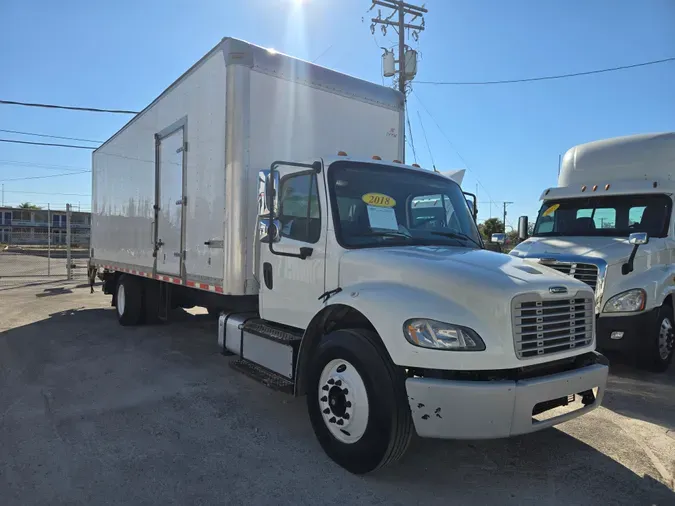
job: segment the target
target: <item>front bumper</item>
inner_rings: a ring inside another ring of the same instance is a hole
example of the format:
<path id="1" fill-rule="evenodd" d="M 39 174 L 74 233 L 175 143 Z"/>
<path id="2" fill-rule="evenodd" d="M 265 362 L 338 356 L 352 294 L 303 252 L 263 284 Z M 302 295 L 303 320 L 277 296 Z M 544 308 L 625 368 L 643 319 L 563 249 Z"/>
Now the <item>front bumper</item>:
<path id="1" fill-rule="evenodd" d="M 646 338 L 654 327 L 658 316 L 658 307 L 651 310 L 633 315 L 619 316 L 609 316 L 597 317 L 596 322 L 596 335 L 597 347 L 599 350 L 612 351 L 630 352 L 639 350 L 646 342 Z M 611 339 L 611 333 L 619 331 L 624 333 L 622 339 Z"/>
<path id="2" fill-rule="evenodd" d="M 406 380 L 406 387 L 415 429 L 420 437 L 450 439 L 480 439 L 501 438 L 538 431 L 587 413 L 600 405 L 604 395 L 609 368 L 605 360 L 580 368 L 549 375 L 519 380 L 471 381 L 413 377 Z M 533 418 L 533 409 L 540 403 L 588 391 L 593 390 L 595 394 L 594 402 L 578 409 L 540 421 Z"/>

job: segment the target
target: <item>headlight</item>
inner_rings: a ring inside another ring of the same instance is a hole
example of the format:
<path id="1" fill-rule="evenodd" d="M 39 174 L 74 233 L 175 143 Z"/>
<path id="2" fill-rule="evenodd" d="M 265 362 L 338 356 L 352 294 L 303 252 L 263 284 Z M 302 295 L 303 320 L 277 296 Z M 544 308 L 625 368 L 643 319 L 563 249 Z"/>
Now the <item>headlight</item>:
<path id="1" fill-rule="evenodd" d="M 646 302 L 646 292 L 642 289 L 632 289 L 614 296 L 608 300 L 604 307 L 604 312 L 632 312 L 641 311 L 645 308 Z"/>
<path id="2" fill-rule="evenodd" d="M 480 351 L 485 350 L 485 344 L 477 333 L 469 328 L 436 321 L 427 319 L 410 319 L 404 325 L 404 333 L 407 340 L 414 345 L 427 348 L 456 351 Z"/>

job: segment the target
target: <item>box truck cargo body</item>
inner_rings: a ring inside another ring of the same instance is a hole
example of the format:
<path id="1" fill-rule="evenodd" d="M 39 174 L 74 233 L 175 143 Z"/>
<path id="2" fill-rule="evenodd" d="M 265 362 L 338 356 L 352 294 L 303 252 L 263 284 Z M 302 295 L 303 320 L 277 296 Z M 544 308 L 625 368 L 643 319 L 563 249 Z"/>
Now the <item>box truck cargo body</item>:
<path id="1" fill-rule="evenodd" d="M 170 308 L 201 305 L 218 314 L 218 344 L 231 366 L 271 387 L 305 397 L 312 426 L 325 453 L 351 472 L 365 473 L 399 459 L 405 451 L 413 431 L 426 438 L 502 438 L 537 431 L 588 412 L 601 404 L 607 376 L 606 359 L 594 351 L 593 291 L 583 282 L 514 257 L 485 251 L 475 221 L 475 215 L 459 185 L 460 174 L 443 174 L 403 164 L 404 99 L 401 93 L 234 39 L 224 40 L 93 154 L 93 206 L 91 280 L 98 274 L 123 326 L 168 319 Z"/>
<path id="2" fill-rule="evenodd" d="M 241 246 L 252 245 L 257 219 L 258 170 L 269 167 L 274 160 L 303 160 L 348 149 L 350 155 L 369 157 L 375 153 L 390 161 L 401 157 L 403 138 L 403 98 L 395 91 L 228 38 L 198 62 L 159 97 L 93 154 L 92 257 L 98 262 L 150 273 L 159 273 L 174 280 L 231 295 L 257 294 L 252 261 L 254 248 Z"/>

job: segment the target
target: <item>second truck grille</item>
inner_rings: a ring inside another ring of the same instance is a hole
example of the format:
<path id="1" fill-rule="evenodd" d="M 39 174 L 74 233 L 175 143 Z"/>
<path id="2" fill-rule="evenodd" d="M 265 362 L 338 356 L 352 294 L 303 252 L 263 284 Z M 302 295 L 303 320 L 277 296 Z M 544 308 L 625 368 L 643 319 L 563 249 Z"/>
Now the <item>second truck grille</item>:
<path id="1" fill-rule="evenodd" d="M 538 356 L 557 353 L 590 345 L 593 338 L 593 323 L 594 313 L 592 297 L 580 297 L 550 300 L 541 299 L 537 294 L 527 294 L 514 299 L 512 307 L 513 332 L 516 355 L 521 359 L 533 358 Z"/>
<path id="2" fill-rule="evenodd" d="M 557 262 L 552 262 L 540 261 L 541 264 L 573 277 L 589 285 L 595 291 L 598 275 L 598 268 L 595 264 L 583 263 Z"/>

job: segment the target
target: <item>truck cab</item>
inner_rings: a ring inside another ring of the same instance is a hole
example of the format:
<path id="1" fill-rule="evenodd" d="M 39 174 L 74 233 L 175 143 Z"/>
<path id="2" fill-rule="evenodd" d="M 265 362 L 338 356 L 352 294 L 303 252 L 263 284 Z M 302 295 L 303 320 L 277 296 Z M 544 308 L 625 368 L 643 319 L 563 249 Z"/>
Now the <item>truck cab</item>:
<path id="1" fill-rule="evenodd" d="M 413 428 L 422 437 L 471 439 L 505 437 L 539 430 L 588 412 L 600 404 L 606 383 L 607 363 L 594 349 L 593 291 L 587 284 L 525 260 L 485 250 L 465 196 L 456 181 L 437 173 L 396 162 L 351 158 L 344 155 L 301 163 L 279 161 L 259 174 L 258 273 L 260 284 L 258 314 L 222 314 L 218 339 L 226 353 L 239 354 L 241 371 L 250 373 L 258 366 L 276 375 L 263 381 L 270 385 L 285 382 L 296 395 L 306 395 L 311 421 L 320 443 L 330 456 L 352 472 L 367 472 L 401 457 Z M 275 352 L 260 336 L 274 336 L 281 352 Z M 556 407 L 565 411 L 540 420 L 538 416 Z"/>
<path id="2" fill-rule="evenodd" d="M 557 187 L 546 189 L 541 196 L 542 203 L 531 237 L 518 245 L 510 254 L 518 257 L 531 259 L 585 282 L 595 291 L 598 347 L 603 350 L 613 350 L 636 356 L 643 367 L 656 371 L 665 371 L 673 359 L 673 305 L 672 294 L 675 289 L 675 247 L 673 221 L 673 173 L 675 169 L 675 133 L 628 136 L 593 142 L 572 148 L 564 155 Z"/>

